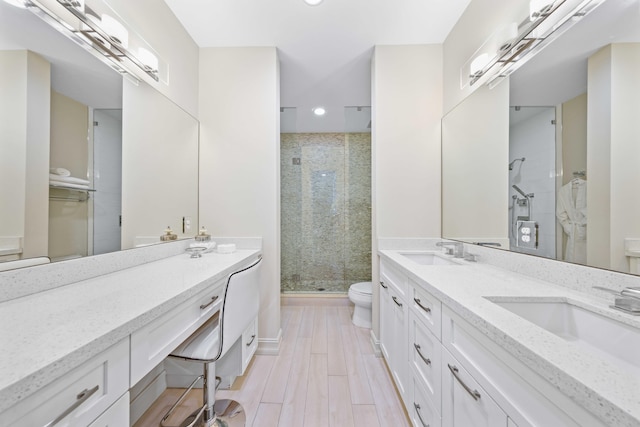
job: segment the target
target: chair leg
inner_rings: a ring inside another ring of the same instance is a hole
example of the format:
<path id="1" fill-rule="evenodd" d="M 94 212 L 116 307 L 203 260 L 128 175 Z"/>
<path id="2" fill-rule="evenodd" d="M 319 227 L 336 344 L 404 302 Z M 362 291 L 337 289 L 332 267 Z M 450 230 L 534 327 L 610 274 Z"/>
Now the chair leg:
<path id="1" fill-rule="evenodd" d="M 214 407 L 215 403 L 216 382 L 215 371 L 215 363 L 204 363 L 204 371 L 203 375 L 204 379 L 203 388 L 203 403 L 205 407 L 204 418 L 204 425 L 208 427 L 216 418 Z"/>

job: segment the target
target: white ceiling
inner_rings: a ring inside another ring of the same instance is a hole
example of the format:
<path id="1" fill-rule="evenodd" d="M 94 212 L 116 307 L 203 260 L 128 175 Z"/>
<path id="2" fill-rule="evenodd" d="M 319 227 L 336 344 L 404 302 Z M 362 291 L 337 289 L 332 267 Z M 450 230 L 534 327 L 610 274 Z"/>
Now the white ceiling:
<path id="1" fill-rule="evenodd" d="M 442 43 L 471 0 L 326 0 L 318 6 L 308 6 L 301 0 L 164 0 L 200 47 L 274 46 L 278 49 L 281 71 L 281 107 L 297 107 L 297 131 L 344 131 L 344 106 L 366 106 L 371 104 L 370 71 L 371 54 L 375 45 L 400 44 L 421 44 Z M 311 109 L 318 104 L 327 108 L 327 115 L 321 120 L 312 117 Z"/>

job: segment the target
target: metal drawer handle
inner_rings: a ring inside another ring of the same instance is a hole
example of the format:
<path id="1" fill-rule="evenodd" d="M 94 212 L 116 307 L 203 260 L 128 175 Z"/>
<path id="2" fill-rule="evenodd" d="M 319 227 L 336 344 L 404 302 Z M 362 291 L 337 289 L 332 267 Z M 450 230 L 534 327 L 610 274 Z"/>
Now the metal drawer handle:
<path id="1" fill-rule="evenodd" d="M 425 306 L 421 304 L 421 300 L 417 298 L 414 298 L 415 303 L 427 313 L 431 313 L 431 309 L 429 307 L 425 307 Z"/>
<path id="2" fill-rule="evenodd" d="M 414 406 L 417 414 L 421 423 L 424 427 L 429 427 L 429 424 L 425 424 L 420 412 L 421 408 L 420 405 L 414 402 Z"/>
<path id="3" fill-rule="evenodd" d="M 256 335 L 254 335 L 256 334 L 252 335 L 251 339 L 246 345 L 247 347 L 251 346 L 251 345 L 255 339 Z"/>
<path id="4" fill-rule="evenodd" d="M 397 306 L 402 307 L 403 305 L 402 303 L 398 302 L 397 298 L 394 296 L 392 296 L 392 298 L 396 305 L 399 305 Z"/>
<path id="5" fill-rule="evenodd" d="M 427 365 L 431 365 L 431 360 L 423 355 L 421 351 L 421 346 L 415 343 L 414 342 L 414 346 L 417 352 L 422 359 Z"/>
<path id="6" fill-rule="evenodd" d="M 97 385 L 90 390 L 85 389 L 79 393 L 76 397 L 77 400 L 62 413 L 52 421 L 45 425 L 44 427 L 49 427 L 53 426 L 57 424 L 74 411 L 94 394 L 99 390 L 99 385 Z"/>
<path id="7" fill-rule="evenodd" d="M 459 372 L 458 368 L 454 365 L 454 366 L 447 364 L 449 368 L 449 369 L 457 380 L 462 386 L 476 401 L 480 399 L 481 395 L 477 390 L 473 390 L 465 384 L 458 374 Z"/>
<path id="8" fill-rule="evenodd" d="M 380 284 L 384 289 L 388 289 L 388 286 L 383 283 L 385 282 L 381 281 L 380 280 Z"/>
<path id="9" fill-rule="evenodd" d="M 200 309 L 204 310 L 205 309 L 211 305 L 218 299 L 218 295 L 216 295 L 211 298 L 211 299 L 212 300 L 207 303 L 202 305 L 200 305 Z"/>

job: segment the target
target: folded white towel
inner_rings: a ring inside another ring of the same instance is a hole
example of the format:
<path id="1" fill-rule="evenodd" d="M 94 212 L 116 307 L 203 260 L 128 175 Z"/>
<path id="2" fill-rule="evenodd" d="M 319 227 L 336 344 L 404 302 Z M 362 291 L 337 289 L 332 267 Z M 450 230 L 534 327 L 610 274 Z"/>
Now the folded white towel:
<path id="1" fill-rule="evenodd" d="M 84 179 L 67 176 L 61 176 L 53 174 L 50 174 L 49 177 L 50 181 L 54 181 L 66 183 L 78 184 L 85 185 L 89 185 L 91 181 Z"/>
<path id="2" fill-rule="evenodd" d="M 71 175 L 70 171 L 64 168 L 50 168 L 50 174 L 54 174 L 56 175 L 63 176 L 67 177 Z"/>
<path id="3" fill-rule="evenodd" d="M 89 186 L 85 184 L 75 184 L 67 182 L 58 181 L 52 180 L 49 181 L 50 186 L 57 187 L 62 187 L 78 189 L 89 189 Z"/>

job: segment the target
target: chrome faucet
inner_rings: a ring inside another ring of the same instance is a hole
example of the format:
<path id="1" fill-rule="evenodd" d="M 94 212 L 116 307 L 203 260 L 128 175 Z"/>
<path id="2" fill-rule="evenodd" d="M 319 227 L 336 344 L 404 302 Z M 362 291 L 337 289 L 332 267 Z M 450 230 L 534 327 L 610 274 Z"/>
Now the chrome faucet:
<path id="1" fill-rule="evenodd" d="M 597 286 L 593 286 L 593 289 L 596 289 L 607 292 L 616 296 L 614 299 L 614 304 L 609 307 L 617 309 L 632 315 L 640 315 L 640 287 L 628 287 L 619 292 L 608 288 Z"/>
<path id="2" fill-rule="evenodd" d="M 462 242 L 437 242 L 435 246 L 443 247 L 446 253 L 450 255 L 454 255 L 455 258 L 464 258 L 464 246 Z"/>

